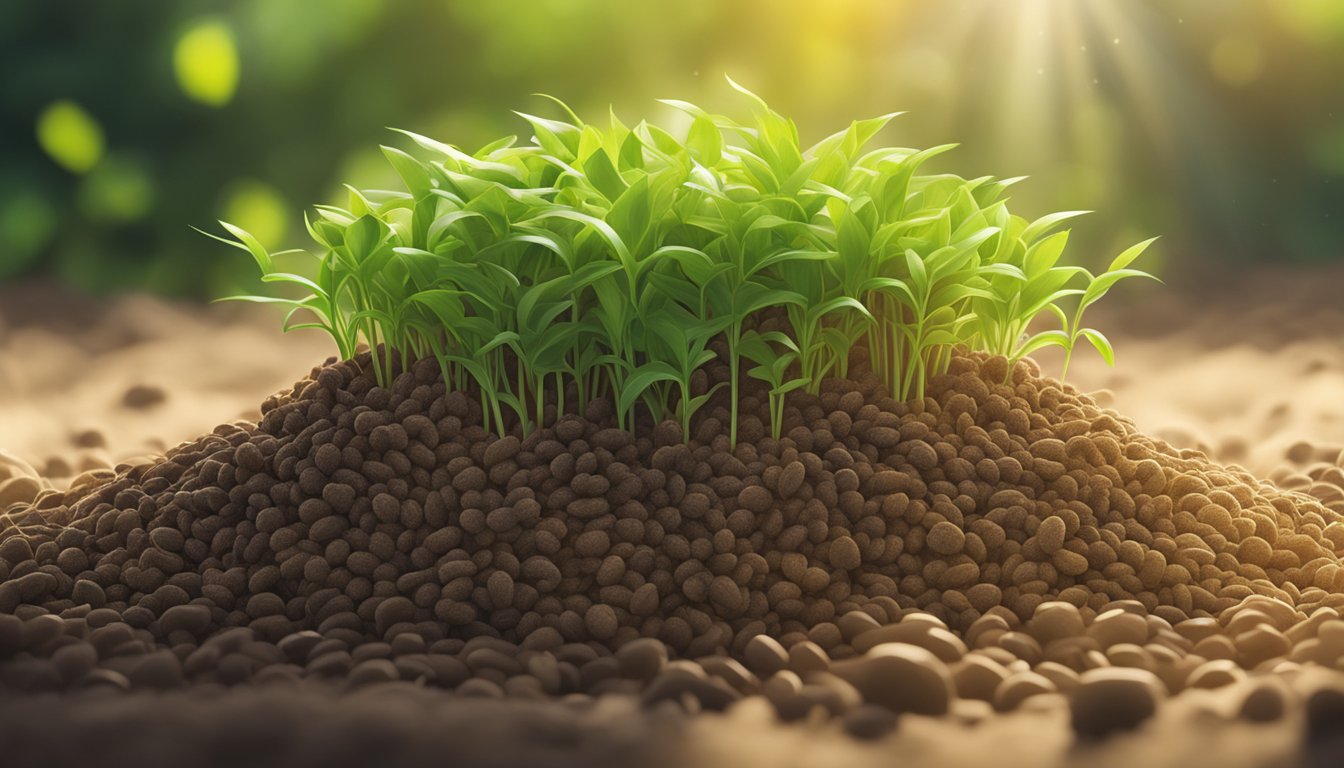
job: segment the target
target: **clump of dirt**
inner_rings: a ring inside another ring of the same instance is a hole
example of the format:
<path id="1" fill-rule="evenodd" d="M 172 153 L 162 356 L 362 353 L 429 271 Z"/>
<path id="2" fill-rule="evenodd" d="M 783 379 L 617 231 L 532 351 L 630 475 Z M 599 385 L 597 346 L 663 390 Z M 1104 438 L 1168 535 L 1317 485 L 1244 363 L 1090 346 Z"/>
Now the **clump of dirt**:
<path id="1" fill-rule="evenodd" d="M 1333 665 L 1343 654 L 1344 518 L 1319 502 L 1139 434 L 1131 423 L 1023 363 L 1010 370 L 1002 358 L 966 357 L 931 383 L 925 400 L 902 404 L 884 395 L 874 377 L 828 382 L 820 395 L 791 397 L 781 440 L 768 437 L 765 393 L 747 390 L 737 448 L 726 443 L 726 407 L 710 408 L 687 441 L 671 421 L 629 432 L 615 428 L 610 403 L 600 400 L 525 437 L 488 435 L 474 399 L 447 392 L 432 360 L 418 363 L 381 389 L 359 361 L 331 362 L 263 406 L 261 422 L 225 426 L 154 461 L 126 467 L 115 477 L 11 507 L 0 535 L 0 661 L 0 683 L 23 689 L 338 678 L 350 684 L 417 679 L 485 696 L 625 692 L 721 709 L 746 693 L 763 693 L 787 719 L 819 707 L 852 720 L 852 732 L 882 734 L 892 712 L 945 713 L 972 699 L 1006 711 L 1041 693 L 1071 693 L 1078 733 L 1100 735 L 1144 721 L 1169 692 L 1239 683 L 1246 672 L 1292 661 Z"/>

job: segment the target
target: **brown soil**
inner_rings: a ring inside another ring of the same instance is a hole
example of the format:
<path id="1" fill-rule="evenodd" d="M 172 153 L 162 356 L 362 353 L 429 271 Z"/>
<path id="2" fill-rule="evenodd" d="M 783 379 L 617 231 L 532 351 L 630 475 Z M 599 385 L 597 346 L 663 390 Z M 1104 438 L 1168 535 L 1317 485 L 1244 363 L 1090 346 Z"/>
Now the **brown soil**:
<path id="1" fill-rule="evenodd" d="M 203 723 L 220 686 L 256 697 L 281 724 L 337 686 L 341 713 L 361 711 L 411 685 L 456 690 L 417 709 L 456 713 L 462 696 L 493 698 L 519 718 L 517 752 L 611 760 L 611 748 L 681 760 L 726 759 L 725 736 L 746 727 L 777 748 L 790 727 L 835 730 L 826 757 L 876 758 L 865 744 L 954 744 L 942 756 L 969 758 L 997 741 L 1019 744 L 1023 765 L 1108 754 L 1089 744 L 1138 727 L 1146 734 L 1215 731 L 1244 763 L 1330 759 L 1344 710 L 1344 650 L 1344 534 L 1338 464 L 1311 454 L 1278 477 L 1311 493 L 1292 492 L 1146 435 L 1088 397 L 1019 365 L 1006 386 L 1002 360 L 961 359 L 920 404 L 885 399 L 871 380 L 831 382 L 819 398 L 792 398 L 782 441 L 768 439 L 761 418 L 748 416 L 736 451 L 726 446 L 721 406 L 699 420 L 688 445 L 672 423 L 621 433 L 601 401 L 524 439 L 486 435 L 472 398 L 443 392 L 433 365 L 418 365 L 383 391 L 354 363 L 330 364 L 263 406 L 258 423 L 240 422 L 151 459 L 75 477 L 69 491 L 46 490 L 14 461 L 0 492 L 10 504 L 0 539 L 0 687 L 29 699 L 57 690 L 76 718 L 100 719 L 114 700 L 151 712 L 176 701 L 184 735 L 219 740 Z M 444 748 L 437 738 L 386 739 L 353 728 L 346 741 L 410 761 Z M 489 736 L 460 735 L 473 762 L 490 762 Z M 1243 739 L 1236 723 L 1275 723 L 1274 737 Z M 646 736 L 626 742 L 594 707 Z M 184 689 L 158 698 L 106 690 Z M 702 746 L 667 750 L 691 731 Z M 550 739 L 584 741 L 585 749 L 557 749 Z M 685 719 L 699 710 L 727 710 L 720 717 Z M 267 725 L 243 728 L 263 741 Z"/>

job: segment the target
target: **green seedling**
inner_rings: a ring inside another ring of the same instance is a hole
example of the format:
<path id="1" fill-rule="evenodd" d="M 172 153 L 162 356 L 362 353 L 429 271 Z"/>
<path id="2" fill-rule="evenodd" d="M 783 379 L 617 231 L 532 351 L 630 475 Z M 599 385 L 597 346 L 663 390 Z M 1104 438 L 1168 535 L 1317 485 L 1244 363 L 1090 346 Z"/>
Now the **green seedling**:
<path id="1" fill-rule="evenodd" d="M 816 393 L 827 376 L 848 377 L 851 350 L 866 347 L 870 366 L 898 399 L 922 399 L 927 379 L 946 371 L 957 351 L 984 351 L 1016 361 L 1048 345 L 1064 349 L 1064 374 L 1082 339 L 1112 364 L 1115 350 L 1099 329 L 1083 325 L 1084 313 L 1122 279 L 1152 276 L 1131 266 L 1152 241 L 1129 248 L 1098 275 L 1063 260 L 1071 211 L 1030 221 L 1010 213 L 1003 194 L 1017 180 L 922 173 L 923 165 L 953 147 L 864 149 L 896 115 L 860 120 L 808 147 L 800 142 L 797 126 L 731 80 L 746 101 L 748 118 L 742 122 L 683 101 L 665 101 L 690 119 L 679 134 L 646 121 L 629 127 L 614 116 L 589 125 L 559 101 L 560 119 L 521 114 L 532 131 L 530 144 L 504 137 L 473 153 L 414 133 L 402 133 L 417 149 L 382 148 L 402 182 L 401 190 L 350 190 L 344 207 L 320 205 L 306 221 L 316 251 L 271 253 L 248 232 L 227 223 L 221 240 L 251 255 L 263 280 L 299 293 L 230 297 L 284 307 L 284 329 L 319 328 L 331 336 L 345 359 L 367 346 L 374 376 L 384 386 L 413 360 L 434 358 L 448 386 L 477 392 L 488 429 L 531 431 L 595 398 L 610 398 L 620 427 L 634 429 L 640 417 L 676 416 L 689 440 L 692 416 L 720 391 L 728 398 L 730 440 L 736 443 L 743 376 L 762 382 L 768 393 L 772 435 L 779 437 L 788 393 L 801 389 Z M 692 378 L 717 355 L 723 349 L 728 381 L 697 394 Z M 786 327 L 764 333 L 748 330 L 762 312 L 782 312 Z M 281 269 L 295 255 L 307 254 L 312 269 Z"/>
<path id="2" fill-rule="evenodd" d="M 748 375 L 763 382 L 768 388 L 771 435 L 776 441 L 781 435 L 785 394 L 809 385 L 809 379 L 803 377 L 789 378 L 789 372 L 798 358 L 798 347 L 791 338 L 782 332 L 774 331 L 763 333 L 751 331 L 741 340 L 741 353 L 757 365 L 747 370 Z"/>

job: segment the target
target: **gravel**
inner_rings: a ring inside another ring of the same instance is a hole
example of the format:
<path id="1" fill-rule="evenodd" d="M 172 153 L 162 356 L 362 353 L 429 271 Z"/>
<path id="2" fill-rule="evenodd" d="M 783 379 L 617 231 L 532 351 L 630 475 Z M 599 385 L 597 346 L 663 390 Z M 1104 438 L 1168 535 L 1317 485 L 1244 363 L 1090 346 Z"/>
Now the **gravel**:
<path id="1" fill-rule="evenodd" d="M 921 402 L 902 404 L 883 396 L 873 377 L 828 382 L 819 396 L 791 396 L 779 441 L 757 435 L 735 449 L 726 444 L 722 398 L 713 400 L 685 443 L 676 424 L 639 424 L 635 435 L 614 428 L 609 403 L 598 401 L 529 435 L 490 436 L 481 428 L 478 402 L 462 393 L 445 393 L 435 365 L 420 362 L 380 389 L 356 362 L 331 362 L 263 406 L 260 422 L 231 425 L 97 482 L 10 505 L 0 537 L 0 691 L 76 695 L 108 689 L 193 690 L 247 684 L 297 690 L 333 685 L 342 690 L 418 685 L 489 699 L 597 701 L 632 696 L 647 710 L 722 711 L 762 698 L 783 722 L 819 716 L 861 740 L 901 731 L 896 717 L 920 716 L 969 720 L 1060 706 L 1084 743 L 1145 726 L 1184 690 L 1237 691 L 1239 718 L 1282 723 L 1300 709 L 1328 711 L 1344 682 L 1332 675 L 1315 692 L 1289 684 L 1304 670 L 1336 669 L 1344 658 L 1344 518 L 1319 502 L 1142 435 L 1126 420 L 1022 364 L 978 357 L 958 359 Z"/>

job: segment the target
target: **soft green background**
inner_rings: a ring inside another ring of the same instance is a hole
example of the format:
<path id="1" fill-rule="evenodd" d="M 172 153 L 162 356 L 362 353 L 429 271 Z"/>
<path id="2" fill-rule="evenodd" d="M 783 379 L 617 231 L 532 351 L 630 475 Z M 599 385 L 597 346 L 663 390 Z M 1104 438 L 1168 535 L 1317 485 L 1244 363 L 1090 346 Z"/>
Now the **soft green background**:
<path id="1" fill-rule="evenodd" d="M 675 119 L 655 98 L 683 98 L 726 111 L 739 106 L 721 76 L 730 74 L 797 120 L 805 140 L 816 140 L 854 118 L 905 109 L 882 140 L 908 146 L 962 142 L 936 169 L 968 175 L 1032 176 L 1015 194 L 1015 211 L 1029 216 L 1051 209 L 1096 209 L 1075 231 L 1082 259 L 1094 264 L 1143 235 L 1164 235 L 1155 268 L 1170 277 L 1253 262 L 1296 263 L 1339 259 L 1344 241 L 1344 3 L 1339 0 L 606 0 L 64 0 L 21 0 L 0 7 L 0 278 L 47 273 L 93 292 L 137 288 L 205 297 L 251 277 L 248 260 L 189 230 L 225 217 L 252 229 L 270 246 L 303 245 L 303 207 L 338 197 L 342 181 L 364 186 L 391 183 L 376 146 L 397 140 L 385 127 L 403 126 L 470 149 L 526 127 L 510 110 L 550 112 L 534 92 L 554 93 L 594 120 L 611 104 L 626 121 Z"/>

